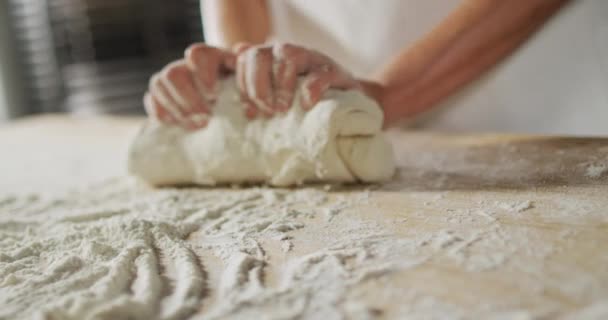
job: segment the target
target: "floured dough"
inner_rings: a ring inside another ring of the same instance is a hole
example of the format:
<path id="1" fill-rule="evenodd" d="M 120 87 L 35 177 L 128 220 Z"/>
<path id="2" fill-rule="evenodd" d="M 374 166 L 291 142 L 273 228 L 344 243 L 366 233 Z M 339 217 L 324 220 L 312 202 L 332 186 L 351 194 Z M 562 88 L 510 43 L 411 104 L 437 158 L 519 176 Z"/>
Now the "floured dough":
<path id="1" fill-rule="evenodd" d="M 298 104 L 298 99 L 287 113 L 268 119 L 247 120 L 244 114 L 234 80 L 230 78 L 224 81 L 209 124 L 205 129 L 192 132 L 173 126 L 164 125 L 154 120 L 149 120 L 136 138 L 132 146 L 129 161 L 129 169 L 131 173 L 154 185 L 192 184 L 211 185 L 226 183 L 264 182 L 277 186 L 286 186 L 308 182 L 374 182 L 389 179 L 393 174 L 395 168 L 391 146 L 384 138 L 381 131 L 383 115 L 377 104 L 360 92 L 331 90 L 312 110 L 305 112 Z"/>

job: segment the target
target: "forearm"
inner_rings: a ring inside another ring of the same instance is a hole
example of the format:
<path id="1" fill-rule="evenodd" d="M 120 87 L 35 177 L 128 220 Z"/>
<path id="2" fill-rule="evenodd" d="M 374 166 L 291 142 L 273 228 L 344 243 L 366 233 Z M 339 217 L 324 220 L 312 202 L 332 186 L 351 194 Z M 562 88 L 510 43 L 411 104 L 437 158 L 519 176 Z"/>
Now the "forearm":
<path id="1" fill-rule="evenodd" d="M 271 24 L 266 0 L 201 0 L 201 7 L 203 19 L 203 26 L 205 33 L 205 37 L 211 45 L 228 48 L 239 42 L 245 42 L 255 44 L 260 44 L 265 42 L 271 35 Z"/>
<path id="2" fill-rule="evenodd" d="M 568 0 L 466 0 L 436 28 L 409 49 L 400 54 L 371 82 L 364 83 L 367 92 L 377 98 L 385 110 L 388 124 L 398 119 L 412 116 L 430 108 L 473 80 L 512 52 L 519 46 Z"/>

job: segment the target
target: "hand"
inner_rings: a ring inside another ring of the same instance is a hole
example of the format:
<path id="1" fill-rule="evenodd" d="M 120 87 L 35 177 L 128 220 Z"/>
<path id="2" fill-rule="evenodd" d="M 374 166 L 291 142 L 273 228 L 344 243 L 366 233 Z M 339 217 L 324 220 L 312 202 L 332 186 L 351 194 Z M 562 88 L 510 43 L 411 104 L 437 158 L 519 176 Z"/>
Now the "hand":
<path id="1" fill-rule="evenodd" d="M 300 103 L 305 110 L 311 109 L 322 97 L 329 88 L 342 89 L 361 89 L 360 83 L 330 58 L 318 52 L 290 44 L 282 44 L 255 46 L 248 44 L 237 44 L 233 50 L 237 57 L 236 75 L 238 87 L 241 93 L 241 98 L 246 107 L 246 115 L 250 118 L 254 118 L 258 115 L 271 116 L 276 113 L 287 111 L 292 104 L 298 84 L 298 77 L 304 77 L 301 87 L 302 91 Z"/>
<path id="2" fill-rule="evenodd" d="M 195 130 L 206 126 L 219 90 L 219 81 L 221 77 L 234 72 L 236 63 L 236 56 L 230 52 L 201 44 L 194 44 L 186 50 L 184 59 L 172 62 L 151 78 L 148 91 L 144 97 L 144 103 L 147 113 L 151 116 L 166 124 L 177 125 L 189 130 Z"/>

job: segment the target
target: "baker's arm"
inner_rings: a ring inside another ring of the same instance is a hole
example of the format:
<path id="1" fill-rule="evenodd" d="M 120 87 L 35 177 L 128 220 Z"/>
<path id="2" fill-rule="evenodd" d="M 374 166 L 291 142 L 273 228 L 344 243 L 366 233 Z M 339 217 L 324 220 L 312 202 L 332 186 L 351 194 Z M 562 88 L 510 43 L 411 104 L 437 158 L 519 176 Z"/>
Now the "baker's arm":
<path id="1" fill-rule="evenodd" d="M 242 42 L 253 44 L 259 44 L 263 43 L 270 38 L 272 32 L 270 18 L 266 0 L 201 0 L 201 6 L 204 30 L 206 42 L 211 45 L 226 48 L 230 48 L 237 43 Z"/>
<path id="2" fill-rule="evenodd" d="M 389 125 L 400 119 L 410 117 L 425 111 L 437 104 L 453 93 L 478 77 L 488 69 L 502 60 L 517 48 L 567 2 L 566 0 L 464 0 L 442 23 L 412 46 L 401 53 L 370 81 L 362 81 L 365 91 L 378 100 L 385 110 L 385 124 Z"/>

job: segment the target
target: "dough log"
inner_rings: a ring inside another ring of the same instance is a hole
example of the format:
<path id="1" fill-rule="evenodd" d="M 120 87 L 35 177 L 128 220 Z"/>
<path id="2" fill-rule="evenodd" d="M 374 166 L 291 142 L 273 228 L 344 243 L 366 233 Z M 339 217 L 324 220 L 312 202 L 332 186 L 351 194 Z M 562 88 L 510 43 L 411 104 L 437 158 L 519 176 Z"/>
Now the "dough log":
<path id="1" fill-rule="evenodd" d="M 244 115 L 233 78 L 224 81 L 209 124 L 205 129 L 189 132 L 177 127 L 164 125 L 154 120 L 148 120 L 132 144 L 129 156 L 129 172 L 153 185 L 169 185 L 192 184 L 206 185 L 244 183 L 267 183 L 274 186 L 287 186 L 310 182 L 375 182 L 391 179 L 395 169 L 391 145 L 385 139 L 381 130 L 384 115 L 377 104 L 360 92 L 331 90 L 312 110 L 305 113 L 296 101 L 288 112 L 269 119 L 248 120 Z"/>

